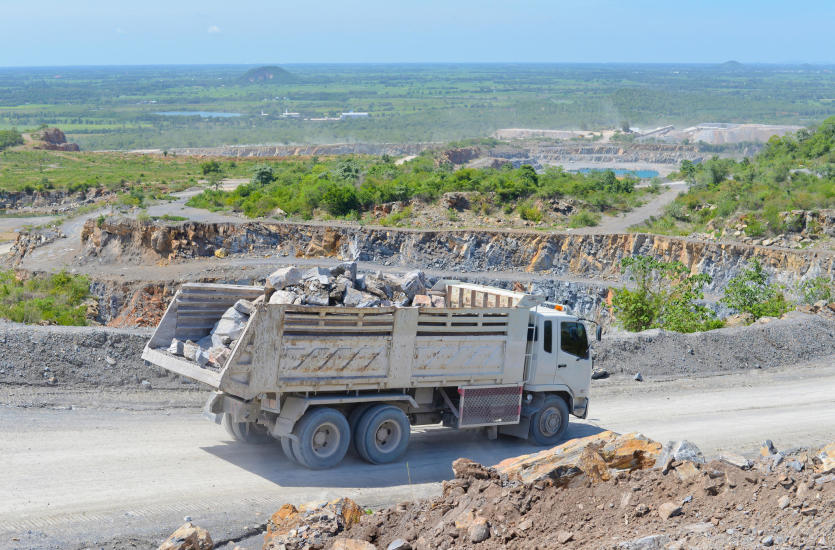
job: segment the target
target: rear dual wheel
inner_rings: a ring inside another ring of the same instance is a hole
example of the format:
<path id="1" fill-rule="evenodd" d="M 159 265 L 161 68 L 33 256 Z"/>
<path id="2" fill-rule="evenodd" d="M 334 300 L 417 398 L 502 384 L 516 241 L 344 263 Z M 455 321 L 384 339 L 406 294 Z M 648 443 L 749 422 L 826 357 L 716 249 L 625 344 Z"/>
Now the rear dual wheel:
<path id="1" fill-rule="evenodd" d="M 410 432 L 410 427 L 408 418 L 402 410 L 395 406 L 382 404 L 373 406 L 364 411 L 356 427 L 353 438 L 355 448 L 362 458 L 374 464 L 382 464 L 392 462 L 400 458 L 405 452 L 409 442 Z"/>

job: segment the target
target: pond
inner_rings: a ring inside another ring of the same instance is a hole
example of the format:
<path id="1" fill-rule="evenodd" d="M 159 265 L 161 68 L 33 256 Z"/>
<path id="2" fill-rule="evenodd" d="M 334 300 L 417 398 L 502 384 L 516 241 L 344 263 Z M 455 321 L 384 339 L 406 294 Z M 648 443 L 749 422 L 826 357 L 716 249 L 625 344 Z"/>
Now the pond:
<path id="1" fill-rule="evenodd" d="M 199 116 L 202 118 L 228 118 L 241 116 L 241 113 L 223 112 L 201 111 L 166 111 L 164 112 L 157 112 L 153 114 L 164 116 Z"/>

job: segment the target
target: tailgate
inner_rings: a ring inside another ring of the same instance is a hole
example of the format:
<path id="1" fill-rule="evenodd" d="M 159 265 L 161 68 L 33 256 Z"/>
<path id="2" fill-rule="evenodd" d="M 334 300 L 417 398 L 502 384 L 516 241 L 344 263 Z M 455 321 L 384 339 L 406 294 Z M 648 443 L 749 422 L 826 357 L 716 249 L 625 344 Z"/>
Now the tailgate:
<path id="1" fill-rule="evenodd" d="M 207 384 L 215 388 L 219 386 L 222 368 L 201 367 L 198 363 L 181 356 L 170 353 L 168 348 L 173 338 L 196 341 L 209 334 L 212 328 L 227 309 L 240 299 L 253 300 L 263 294 L 263 287 L 251 286 L 199 283 L 188 283 L 183 285 L 174 298 L 142 354 L 142 359 L 176 374 Z"/>

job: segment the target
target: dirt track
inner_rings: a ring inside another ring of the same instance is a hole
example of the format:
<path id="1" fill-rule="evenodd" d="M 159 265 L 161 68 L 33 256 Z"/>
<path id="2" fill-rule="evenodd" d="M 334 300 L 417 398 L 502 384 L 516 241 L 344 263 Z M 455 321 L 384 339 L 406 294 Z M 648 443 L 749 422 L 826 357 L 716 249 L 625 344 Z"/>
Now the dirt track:
<path id="1" fill-rule="evenodd" d="M 311 472 L 289 464 L 276 445 L 249 447 L 231 443 L 222 428 L 203 419 L 199 412 L 200 392 L 110 392 L 74 391 L 58 393 L 53 388 L 3 387 L 0 400 L 7 405 L 0 416 L 0 452 L 4 458 L 4 481 L 0 503 L 0 548 L 71 548 L 133 534 L 145 545 L 160 541 L 189 514 L 218 540 L 238 537 L 246 526 L 264 520 L 284 502 L 300 502 L 347 495 L 365 506 L 378 506 L 438 493 L 440 480 L 450 477 L 450 461 L 462 455 L 487 464 L 534 449 L 515 439 L 488 441 L 477 433 L 465 434 L 432 428 L 415 431 L 406 461 L 384 466 L 372 466 L 353 458 L 330 472 Z M 730 449 L 752 455 L 763 439 L 771 438 L 779 448 L 819 444 L 835 439 L 835 356 L 826 360 L 785 368 L 706 378 L 653 383 L 627 380 L 594 385 L 590 419 L 572 424 L 569 437 L 581 437 L 605 428 L 617 431 L 640 431 L 658 440 L 686 438 L 696 442 L 708 456 Z"/>

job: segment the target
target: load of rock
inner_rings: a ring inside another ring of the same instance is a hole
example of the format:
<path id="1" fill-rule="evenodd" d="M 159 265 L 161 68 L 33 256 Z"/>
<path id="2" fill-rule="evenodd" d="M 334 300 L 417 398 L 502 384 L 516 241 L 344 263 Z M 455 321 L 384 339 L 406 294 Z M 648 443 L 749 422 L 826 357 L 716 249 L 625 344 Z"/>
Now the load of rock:
<path id="1" fill-rule="evenodd" d="M 226 310 L 207 336 L 196 341 L 172 339 L 168 352 L 196 362 L 202 367 L 220 369 L 229 358 L 236 342 L 244 331 L 251 315 L 258 303 L 309 306 L 327 306 L 361 308 L 395 306 L 444 307 L 444 296 L 428 295 L 426 276 L 421 270 L 414 270 L 400 277 L 380 272 L 370 273 L 358 273 L 356 262 L 345 262 L 330 268 L 314 267 L 304 271 L 293 265 L 279 269 L 266 278 L 263 295 L 252 301 L 241 299 Z"/>

